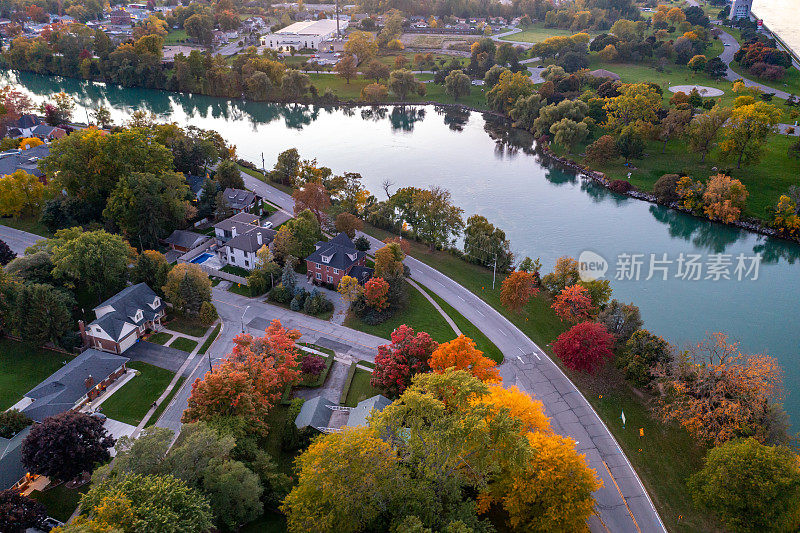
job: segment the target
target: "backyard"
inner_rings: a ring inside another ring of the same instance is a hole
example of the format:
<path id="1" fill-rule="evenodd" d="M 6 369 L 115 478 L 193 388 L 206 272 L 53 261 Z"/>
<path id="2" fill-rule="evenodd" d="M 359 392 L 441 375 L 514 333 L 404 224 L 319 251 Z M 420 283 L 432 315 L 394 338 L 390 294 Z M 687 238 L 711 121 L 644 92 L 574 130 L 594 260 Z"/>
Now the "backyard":
<path id="1" fill-rule="evenodd" d="M 71 355 L 35 347 L 3 337 L 0 341 L 0 410 L 6 410 L 20 400 L 24 394 L 36 386 L 44 379 L 61 367 L 63 363 L 71 359 Z"/>

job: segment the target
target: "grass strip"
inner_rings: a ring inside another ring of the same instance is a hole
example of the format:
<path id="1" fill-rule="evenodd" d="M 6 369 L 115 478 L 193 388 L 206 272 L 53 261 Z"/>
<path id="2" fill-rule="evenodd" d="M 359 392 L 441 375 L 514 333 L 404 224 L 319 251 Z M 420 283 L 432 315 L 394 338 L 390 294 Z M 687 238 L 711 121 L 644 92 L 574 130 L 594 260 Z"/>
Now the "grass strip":
<path id="1" fill-rule="evenodd" d="M 212 332 L 205 341 L 201 347 L 198 351 L 198 354 L 205 354 L 208 349 L 217 337 L 221 329 L 221 324 L 217 324 Z"/>
<path id="2" fill-rule="evenodd" d="M 189 353 L 197 346 L 198 342 L 194 340 L 182 337 L 179 337 L 169 346 Z"/>

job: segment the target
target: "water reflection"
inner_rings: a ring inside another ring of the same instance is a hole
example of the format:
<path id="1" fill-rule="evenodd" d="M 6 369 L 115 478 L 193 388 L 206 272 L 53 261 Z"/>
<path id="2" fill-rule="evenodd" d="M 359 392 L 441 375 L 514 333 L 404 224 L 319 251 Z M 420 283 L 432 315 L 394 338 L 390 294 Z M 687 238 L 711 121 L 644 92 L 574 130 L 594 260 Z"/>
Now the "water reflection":
<path id="1" fill-rule="evenodd" d="M 674 210 L 660 205 L 650 205 L 649 210 L 655 219 L 669 227 L 669 236 L 689 241 L 696 247 L 712 253 L 723 253 L 729 246 L 750 234 L 743 230 L 733 227 L 707 221 Z"/>
<path id="2" fill-rule="evenodd" d="M 486 113 L 483 114 L 484 124 L 484 130 L 495 143 L 495 155 L 498 159 L 507 158 L 513 158 L 517 156 L 519 152 L 530 155 L 534 154 L 535 146 L 534 138 L 532 134 L 524 130 L 509 128 L 509 121 Z"/>
<path id="3" fill-rule="evenodd" d="M 437 114 L 443 116 L 443 121 L 448 127 L 452 131 L 462 132 L 468 123 L 470 115 L 469 111 L 465 109 L 447 106 L 438 106 L 434 108 Z"/>
<path id="4" fill-rule="evenodd" d="M 608 202 L 612 202 L 614 205 L 619 206 L 632 200 L 630 197 L 616 193 L 602 186 L 587 178 L 581 178 L 580 189 L 588 195 L 594 203 Z"/>
<path id="5" fill-rule="evenodd" d="M 424 120 L 426 113 L 425 108 L 418 108 L 411 106 L 395 106 L 390 113 L 389 118 L 391 125 L 392 131 L 398 131 L 409 132 L 413 131 L 416 122 Z"/>

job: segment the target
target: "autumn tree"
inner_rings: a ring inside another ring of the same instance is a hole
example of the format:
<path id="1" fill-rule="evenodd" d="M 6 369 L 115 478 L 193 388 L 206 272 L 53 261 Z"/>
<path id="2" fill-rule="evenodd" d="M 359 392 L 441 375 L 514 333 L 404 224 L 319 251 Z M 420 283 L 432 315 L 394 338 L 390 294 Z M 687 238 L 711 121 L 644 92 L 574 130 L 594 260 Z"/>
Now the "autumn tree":
<path id="1" fill-rule="evenodd" d="M 429 364 L 432 371 L 440 373 L 448 369 L 464 370 L 483 381 L 490 382 L 499 381 L 500 377 L 494 361 L 484 356 L 482 352 L 476 348 L 475 342 L 462 334 L 453 340 L 439 345 L 431 356 Z"/>
<path id="2" fill-rule="evenodd" d="M 716 104 L 711 110 L 693 117 L 686 130 L 686 135 L 689 145 L 689 149 L 694 152 L 701 154 L 701 162 L 704 162 L 707 155 L 713 147 L 721 129 L 729 119 L 731 114 L 731 109 Z"/>
<path id="3" fill-rule="evenodd" d="M 211 302 L 211 282 L 207 273 L 202 270 L 199 266 L 191 263 L 179 263 L 169 271 L 163 290 L 166 299 L 173 305 L 176 310 L 189 316 L 197 316 L 204 302 Z"/>
<path id="4" fill-rule="evenodd" d="M 747 164 L 754 164 L 759 161 L 763 151 L 762 147 L 768 135 L 780 119 L 781 111 L 774 106 L 763 102 L 754 102 L 756 103 L 736 107 L 732 110 L 731 115 L 723 129 L 725 134 L 724 140 L 720 144 L 720 156 L 723 160 L 736 161 L 736 169 L 741 168 L 742 163 Z"/>
<path id="5" fill-rule="evenodd" d="M 9 175 L 0 176 L 0 215 L 18 217 L 25 215 L 33 215 L 40 211 L 45 198 L 45 187 L 38 177 L 28 173 L 21 169 L 17 169 Z"/>
<path id="6" fill-rule="evenodd" d="M 665 153 L 668 141 L 673 138 L 682 136 L 692 117 L 692 109 L 676 109 L 674 108 L 669 110 L 668 114 L 661 122 L 658 132 L 659 139 L 664 141 L 662 153 Z"/>
<path id="7" fill-rule="evenodd" d="M 382 310 L 389 306 L 388 296 L 389 290 L 389 283 L 382 278 L 378 277 L 373 277 L 365 283 L 363 293 L 367 304 L 377 310 Z"/>
<path id="8" fill-rule="evenodd" d="M 388 396 L 392 398 L 396 397 L 404 391 L 411 383 L 412 377 L 421 372 L 426 372 L 430 370 L 429 362 L 432 353 L 439 346 L 427 333 L 423 332 L 416 333 L 410 326 L 401 325 L 391 333 L 391 344 L 379 346 L 375 361 L 375 368 L 371 382 L 372 386 L 380 389 Z"/>
<path id="9" fill-rule="evenodd" d="M 357 75 L 357 65 L 355 56 L 350 54 L 346 54 L 337 62 L 334 68 L 337 74 L 342 78 L 346 80 L 346 84 L 349 84 L 349 81 Z"/>
<path id="10" fill-rule="evenodd" d="M 615 141 L 613 137 L 609 135 L 603 135 L 587 147 L 585 158 L 589 163 L 603 165 L 619 157 L 619 155 Z"/>
<path id="11" fill-rule="evenodd" d="M 311 211 L 319 222 L 321 223 L 323 215 L 325 215 L 331 204 L 330 196 L 324 186 L 318 182 L 306 182 L 302 188 L 295 190 L 293 194 L 295 215 L 299 214 L 307 209 Z"/>
<path id="12" fill-rule="evenodd" d="M 783 236 L 790 238 L 797 238 L 800 234 L 800 217 L 798 214 L 797 203 L 790 197 L 786 195 L 781 195 L 778 202 L 773 211 L 772 219 L 770 222 L 770 226 L 775 229 Z"/>
<path id="13" fill-rule="evenodd" d="M 711 177 L 705 188 L 703 195 L 704 212 L 711 219 L 729 223 L 737 221 L 745 206 L 748 193 L 744 185 L 738 180 L 722 174 L 718 174 Z"/>
<path id="14" fill-rule="evenodd" d="M 384 84 L 372 83 L 363 87 L 361 91 L 361 98 L 367 102 L 376 103 L 387 100 L 388 96 L 388 89 Z"/>
<path id="15" fill-rule="evenodd" d="M 501 285 L 501 302 L 503 306 L 512 311 L 517 312 L 523 308 L 533 296 L 540 291 L 535 284 L 534 274 L 523 271 L 515 271 L 505 278 Z"/>
<path id="16" fill-rule="evenodd" d="M 608 332 L 614 336 L 618 345 L 623 345 L 643 324 L 639 308 L 631 303 L 625 304 L 614 299 L 598 314 L 597 321 L 605 326 Z"/>
<path id="17" fill-rule="evenodd" d="M 359 283 L 357 279 L 350 276 L 343 276 L 340 281 L 337 290 L 344 300 L 349 303 L 356 301 L 363 293 L 363 288 Z"/>
<path id="18" fill-rule="evenodd" d="M 731 531 L 796 531 L 800 525 L 800 461 L 796 453 L 783 446 L 764 446 L 754 439 L 750 438 L 728 442 L 709 451 L 704 461 L 703 468 L 690 478 L 689 489 L 696 504 L 715 513 Z"/>
<path id="19" fill-rule="evenodd" d="M 510 110 L 521 97 L 526 98 L 535 93 L 534 85 L 529 76 L 522 72 L 513 73 L 509 70 L 503 70 L 500 74 L 497 82 L 486 94 L 487 102 L 490 108 L 494 111 L 506 113 Z"/>
<path id="20" fill-rule="evenodd" d="M 613 358 L 614 337 L 609 333 L 603 325 L 591 322 L 582 322 L 574 326 L 569 330 L 561 334 L 553 344 L 553 350 L 556 356 L 560 358 L 568 368 L 584 372 L 593 373 L 600 368 L 609 360 Z"/>
<path id="21" fill-rule="evenodd" d="M 404 276 L 405 272 L 405 268 L 403 261 L 405 258 L 405 254 L 400 244 L 396 242 L 391 242 L 375 251 L 375 260 L 374 275 L 378 277 L 389 278 L 395 278 Z"/>
<path id="22" fill-rule="evenodd" d="M 22 445 L 22 462 L 30 472 L 63 481 L 69 481 L 83 473 L 92 470 L 96 465 L 108 461 L 111 457 L 108 450 L 114 445 L 114 439 L 107 433 L 102 421 L 85 413 L 70 411 L 43 419 L 41 424 L 34 425 Z"/>
<path id="23" fill-rule="evenodd" d="M 639 329 L 626 342 L 624 350 L 621 350 L 616 360 L 616 364 L 625 374 L 626 378 L 638 386 L 647 386 L 656 378 L 657 374 L 654 370 L 658 365 L 668 365 L 672 360 L 672 346 L 661 337 L 643 329 Z"/>
<path id="24" fill-rule="evenodd" d="M 375 84 L 379 84 L 381 79 L 388 79 L 390 74 L 390 68 L 377 59 L 372 59 L 367 64 L 362 67 L 362 73 L 366 79 L 374 79 Z"/>
<path id="25" fill-rule="evenodd" d="M 700 71 L 704 70 L 708 62 L 707 56 L 699 54 L 692 57 L 687 64 L 688 67 L 696 72 L 700 72 Z"/>
<path id="26" fill-rule="evenodd" d="M 650 84 L 644 83 L 624 84 L 619 89 L 619 96 L 608 99 L 604 107 L 607 114 L 606 129 L 619 133 L 627 126 L 635 126 L 653 124 L 658 121 L 658 113 L 662 106 L 662 97 Z"/>
<path id="27" fill-rule="evenodd" d="M 347 212 L 344 212 L 337 215 L 335 222 L 336 232 L 344 233 L 351 239 L 355 238 L 356 232 L 364 229 L 363 221 L 359 218 Z"/>
<path id="28" fill-rule="evenodd" d="M 43 504 L 26 496 L 24 496 L 18 491 L 14 489 L 7 489 L 0 491 L 0 530 L 9 533 L 23 533 L 30 528 L 38 529 L 42 526 L 44 521 L 47 517 L 47 511 Z"/>
<path id="29" fill-rule="evenodd" d="M 456 102 L 461 97 L 469 95 L 471 86 L 471 80 L 462 70 L 453 70 L 445 78 L 445 93 L 453 97 Z"/>
<path id="30" fill-rule="evenodd" d="M 575 285 L 580 281 L 578 261 L 568 256 L 564 256 L 557 259 L 553 272 L 546 275 L 542 278 L 542 284 L 551 294 L 555 295 L 561 292 L 568 286 Z"/>
<path id="31" fill-rule="evenodd" d="M 557 295 L 555 297 L 552 307 L 561 320 L 575 323 L 592 319 L 597 313 L 597 308 L 594 306 L 587 290 L 584 286 L 576 284 L 567 287 Z"/>
<path id="32" fill-rule="evenodd" d="M 377 43 L 374 37 L 371 33 L 362 31 L 355 31 L 349 34 L 348 39 L 345 43 L 344 50 L 348 55 L 355 55 L 359 63 L 363 63 L 370 60 L 377 55 L 378 48 Z"/>

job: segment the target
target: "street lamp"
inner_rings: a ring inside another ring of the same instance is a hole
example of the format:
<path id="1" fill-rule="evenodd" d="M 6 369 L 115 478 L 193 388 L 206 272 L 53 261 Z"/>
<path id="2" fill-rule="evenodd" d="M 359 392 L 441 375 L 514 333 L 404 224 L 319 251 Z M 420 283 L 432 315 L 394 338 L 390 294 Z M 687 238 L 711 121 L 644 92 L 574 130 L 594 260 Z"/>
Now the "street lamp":
<path id="1" fill-rule="evenodd" d="M 241 328 L 242 333 L 245 333 L 244 320 L 245 315 L 250 306 L 246 306 L 242 314 L 241 320 L 241 324 L 242 330 Z"/>

